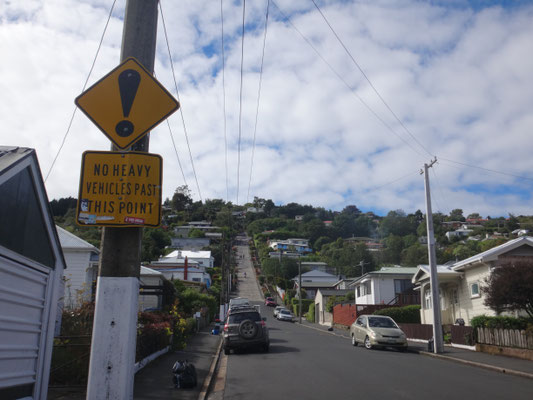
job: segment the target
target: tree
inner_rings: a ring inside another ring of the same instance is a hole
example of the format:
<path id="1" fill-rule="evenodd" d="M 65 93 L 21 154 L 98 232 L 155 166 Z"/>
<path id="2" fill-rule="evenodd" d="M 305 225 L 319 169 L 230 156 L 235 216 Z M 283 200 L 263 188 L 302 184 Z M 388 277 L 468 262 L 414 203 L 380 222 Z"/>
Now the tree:
<path id="1" fill-rule="evenodd" d="M 528 314 L 530 318 L 533 318 L 533 262 L 519 262 L 514 264 L 506 264 L 495 268 L 486 280 L 482 290 L 486 295 L 484 304 L 498 313 L 505 311 L 519 311 L 523 310 Z"/>
<path id="2" fill-rule="evenodd" d="M 459 221 L 463 222 L 465 221 L 465 217 L 463 215 L 463 210 L 461 209 L 455 209 L 451 211 L 449 217 L 448 216 L 448 221 Z"/>
<path id="3" fill-rule="evenodd" d="M 188 209 L 192 205 L 193 201 L 191 195 L 191 193 L 187 185 L 182 185 L 177 188 L 172 198 L 172 206 L 175 211 L 184 211 Z"/>

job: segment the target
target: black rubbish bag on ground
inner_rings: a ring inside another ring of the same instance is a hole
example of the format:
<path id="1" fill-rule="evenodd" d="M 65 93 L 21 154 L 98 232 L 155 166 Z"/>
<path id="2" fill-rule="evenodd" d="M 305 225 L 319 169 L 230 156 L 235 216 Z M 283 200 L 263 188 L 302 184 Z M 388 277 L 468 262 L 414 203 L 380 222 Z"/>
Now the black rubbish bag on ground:
<path id="1" fill-rule="evenodd" d="M 172 370 L 173 374 L 173 382 L 176 388 L 193 388 L 197 386 L 197 376 L 195 366 L 191 363 L 186 360 L 178 360 L 174 365 Z"/>

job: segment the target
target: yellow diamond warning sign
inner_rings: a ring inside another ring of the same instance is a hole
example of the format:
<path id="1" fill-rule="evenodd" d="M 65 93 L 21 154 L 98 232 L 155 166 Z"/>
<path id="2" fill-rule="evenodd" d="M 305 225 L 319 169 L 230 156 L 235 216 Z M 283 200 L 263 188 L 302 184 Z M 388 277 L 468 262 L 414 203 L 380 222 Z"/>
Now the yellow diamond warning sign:
<path id="1" fill-rule="evenodd" d="M 118 148 L 125 149 L 140 139 L 149 131 L 179 108 L 179 103 L 135 58 L 129 58 L 118 66 L 75 99 L 75 103 Z"/>
<path id="2" fill-rule="evenodd" d="M 86 151 L 83 155 L 76 218 L 77 223 L 81 225 L 114 226 L 148 226 L 155 227 L 160 224 L 161 212 L 162 159 L 159 155 L 137 152 L 120 152 Z"/>

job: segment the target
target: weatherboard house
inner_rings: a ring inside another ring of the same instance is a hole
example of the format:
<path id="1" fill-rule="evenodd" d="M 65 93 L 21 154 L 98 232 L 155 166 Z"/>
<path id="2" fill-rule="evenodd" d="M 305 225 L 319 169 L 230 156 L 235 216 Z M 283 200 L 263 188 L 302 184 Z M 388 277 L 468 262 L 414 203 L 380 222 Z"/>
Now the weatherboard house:
<path id="1" fill-rule="evenodd" d="M 51 213 L 35 150 L 27 148 L 13 147 L 0 147 L 0 399 L 22 398 L 29 399 L 45 399 L 47 393 L 54 334 L 58 323 L 61 283 L 65 262 Z"/>
<path id="2" fill-rule="evenodd" d="M 461 261 L 450 264 L 437 266 L 437 272 L 440 297 L 438 302 L 441 308 L 442 324 L 453 324 L 460 318 L 469 326 L 472 318 L 483 314 L 491 316 L 496 315 L 495 311 L 487 307 L 484 303 L 484 295 L 481 288 L 485 281 L 490 275 L 494 268 L 498 268 L 514 262 L 533 262 L 533 237 L 522 236 Z M 416 288 L 420 290 L 421 306 L 421 323 L 426 324 L 433 324 L 433 314 L 432 309 L 434 302 L 431 296 L 429 269 L 428 265 L 420 265 L 412 280 Z"/>

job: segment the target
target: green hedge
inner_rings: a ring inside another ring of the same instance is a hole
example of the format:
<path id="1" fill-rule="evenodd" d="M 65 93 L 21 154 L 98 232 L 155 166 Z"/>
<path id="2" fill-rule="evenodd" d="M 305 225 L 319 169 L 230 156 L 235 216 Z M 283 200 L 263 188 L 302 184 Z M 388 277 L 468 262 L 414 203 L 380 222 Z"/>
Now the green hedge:
<path id="1" fill-rule="evenodd" d="M 306 319 L 310 322 L 315 322 L 315 307 L 314 302 L 310 304 L 308 310 L 306 317 Z"/>
<path id="2" fill-rule="evenodd" d="M 471 323 L 472 328 L 484 327 L 482 328 L 501 329 L 515 329 L 524 330 L 528 328 L 528 324 L 533 324 L 532 320 L 528 318 L 522 317 L 517 318 L 508 316 L 492 316 L 480 315 L 472 318 Z"/>
<path id="3" fill-rule="evenodd" d="M 385 315 L 390 317 L 397 323 L 421 323 L 420 314 L 421 305 L 410 305 L 409 306 L 399 307 L 395 307 L 383 309 L 374 312 L 375 315 Z"/>
<path id="4" fill-rule="evenodd" d="M 311 304 L 312 306 L 313 304 L 313 311 L 314 309 L 314 300 L 312 299 L 302 299 L 302 314 L 305 314 L 306 310 L 308 310 Z M 293 298 L 291 302 L 292 307 L 294 315 L 298 316 L 299 301 L 297 298 Z"/>

